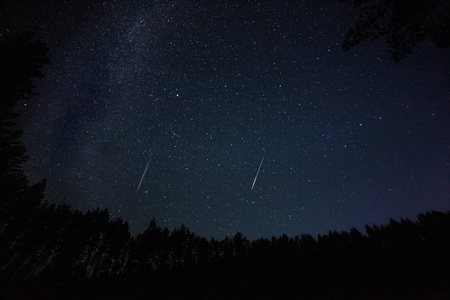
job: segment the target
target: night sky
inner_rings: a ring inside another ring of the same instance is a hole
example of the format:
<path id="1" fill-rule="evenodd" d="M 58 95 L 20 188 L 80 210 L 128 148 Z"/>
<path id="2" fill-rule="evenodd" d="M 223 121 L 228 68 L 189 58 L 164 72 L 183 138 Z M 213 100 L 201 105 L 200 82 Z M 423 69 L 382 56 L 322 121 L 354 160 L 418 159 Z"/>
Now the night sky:
<path id="1" fill-rule="evenodd" d="M 67 1 L 9 1 L 0 13 L 2 35 L 30 29 L 50 47 L 51 65 L 45 68 L 46 77 L 36 82 L 40 95 L 19 103 L 25 144 L 31 157 L 24 168 L 32 183 L 47 177 L 46 201 L 65 204 L 81 211 L 108 207 L 112 217 L 128 220 L 131 232 L 136 234 L 145 230 L 153 216 L 162 227 L 174 228 L 184 224 L 198 235 L 220 238 L 240 232 L 250 239 L 275 235 L 321 234 L 333 230 L 363 229 L 364 224 L 382 224 L 401 217 L 414 218 L 419 212 L 450 209 L 450 50 L 443 50 L 426 43 L 419 45 L 410 57 L 398 63 L 388 58 L 383 40 L 363 43 L 345 53 L 341 46 L 346 30 L 356 21 L 357 13 L 350 5 L 336 1 L 172 1 Z"/>

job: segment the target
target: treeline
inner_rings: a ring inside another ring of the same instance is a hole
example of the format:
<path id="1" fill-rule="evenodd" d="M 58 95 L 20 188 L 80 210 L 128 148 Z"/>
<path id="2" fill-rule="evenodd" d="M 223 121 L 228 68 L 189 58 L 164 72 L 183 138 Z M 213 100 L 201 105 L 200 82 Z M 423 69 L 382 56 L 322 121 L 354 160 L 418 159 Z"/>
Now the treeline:
<path id="1" fill-rule="evenodd" d="M 414 294 L 447 293 L 450 281 L 450 212 L 429 212 L 419 215 L 416 221 L 405 219 L 398 221 L 392 220 L 384 226 L 366 226 L 366 235 L 353 228 L 349 231 L 333 232 L 315 238 L 308 234 L 294 237 L 282 236 L 249 241 L 239 232 L 232 237 L 220 240 L 201 237 L 194 234 L 185 226 L 172 230 L 159 227 L 153 219 L 146 230 L 135 237 L 130 236 L 127 223 L 119 219 L 111 220 L 107 210 L 97 210 L 84 213 L 72 210 L 67 206 L 48 205 L 44 203 L 34 211 L 28 223 L 12 235 L 4 225 L 0 234 L 1 246 L 1 280 L 5 298 L 58 295 L 69 298 L 94 299 L 113 297 L 136 298 L 147 297 L 180 298 L 268 298 L 306 296 L 353 295 L 382 295 L 387 293 Z"/>

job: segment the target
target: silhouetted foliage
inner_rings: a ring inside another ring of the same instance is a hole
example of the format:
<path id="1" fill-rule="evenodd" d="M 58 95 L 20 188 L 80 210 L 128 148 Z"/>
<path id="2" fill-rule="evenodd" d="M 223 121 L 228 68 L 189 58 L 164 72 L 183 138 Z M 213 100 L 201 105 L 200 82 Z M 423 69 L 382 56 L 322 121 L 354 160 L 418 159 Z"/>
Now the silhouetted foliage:
<path id="1" fill-rule="evenodd" d="M 43 77 L 43 67 L 51 62 L 47 56 L 48 48 L 45 43 L 35 38 L 32 33 L 21 33 L 10 36 L 5 36 L 0 42 L 0 95 L 1 103 L 0 110 L 4 115 L 5 111 L 11 113 L 17 101 L 36 94 L 33 82 L 34 79 Z"/>
<path id="2" fill-rule="evenodd" d="M 448 295 L 450 260 L 448 256 L 450 249 L 450 212 L 430 212 L 419 215 L 417 221 L 406 219 L 398 221 L 392 220 L 384 226 L 366 226 L 366 236 L 353 227 L 349 232 L 330 232 L 315 239 L 310 235 L 303 235 L 292 238 L 285 235 L 269 239 L 261 238 L 251 242 L 238 232 L 231 238 L 209 240 L 195 235 L 185 226 L 171 230 L 159 227 L 153 218 L 146 231 L 134 237 L 129 236 L 128 224 L 120 219 L 110 220 L 108 210 L 97 210 L 84 213 L 72 210 L 68 206 L 42 205 L 32 220 L 34 230 L 23 231 L 18 243 L 11 244 L 0 265 L 2 278 L 9 293 L 4 296 L 27 296 L 38 291 L 42 297 L 63 293 L 68 297 L 95 295 L 96 299 L 112 297 L 132 299 L 145 297 L 184 298 L 216 298 L 221 299 L 313 297 L 362 297 L 394 295 L 405 297 L 419 293 L 425 296 L 436 295 Z M 40 285 L 44 282 L 54 282 L 58 288 L 48 289 Z M 18 295 L 16 288 L 22 287 Z"/>
<path id="3" fill-rule="evenodd" d="M 24 280 L 33 276 L 35 269 L 33 265 L 36 252 L 40 251 L 38 242 L 41 234 L 36 226 L 42 218 L 40 208 L 44 195 L 46 181 L 43 180 L 31 186 L 22 169 L 22 165 L 27 159 L 27 150 L 21 142 L 22 131 L 18 129 L 15 121 L 18 115 L 14 111 L 17 102 L 31 95 L 35 94 L 33 80 L 43 76 L 41 71 L 44 65 L 50 62 L 47 57 L 47 47 L 41 41 L 34 39 L 31 34 L 24 33 L 15 36 L 3 37 L 0 41 L 0 264 L 1 268 L 0 281 L 10 282 L 18 278 Z"/>
<path id="4" fill-rule="evenodd" d="M 32 34 L 24 33 L 6 37 L 0 40 L 0 202 L 0 214 L 1 226 L 12 226 L 13 217 L 25 216 L 31 207 L 39 205 L 42 198 L 45 185 L 45 180 L 33 186 L 29 186 L 29 182 L 23 172 L 22 165 L 28 158 L 26 149 L 20 141 L 22 130 L 17 129 L 15 121 L 17 115 L 14 110 L 17 102 L 31 95 L 35 94 L 33 80 L 43 76 L 42 71 L 43 66 L 49 63 L 47 56 L 47 46 L 39 40 L 34 39 Z"/>
<path id="5" fill-rule="evenodd" d="M 343 44 L 343 49 L 347 51 L 354 46 L 365 40 L 374 40 L 384 36 L 388 47 L 388 54 L 394 61 L 400 61 L 409 55 L 417 44 L 426 40 L 432 41 L 436 46 L 441 48 L 450 46 L 450 7 L 447 0 L 416 0 L 412 1 L 396 0 L 352 0 L 354 7 L 360 9 L 359 17 L 355 24 L 347 31 Z M 349 0 L 341 0 L 341 2 L 346 2 Z"/>

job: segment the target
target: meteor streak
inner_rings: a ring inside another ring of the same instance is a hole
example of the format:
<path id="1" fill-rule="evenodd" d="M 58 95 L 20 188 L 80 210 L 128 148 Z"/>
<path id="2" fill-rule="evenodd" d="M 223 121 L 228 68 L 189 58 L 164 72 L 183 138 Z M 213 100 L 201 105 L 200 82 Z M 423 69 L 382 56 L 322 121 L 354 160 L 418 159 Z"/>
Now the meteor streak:
<path id="1" fill-rule="evenodd" d="M 251 190 L 253 190 L 255 184 L 259 173 L 265 156 L 265 152 L 261 161 L 255 177 L 252 185 Z"/>
<path id="2" fill-rule="evenodd" d="M 136 192 L 136 193 L 138 192 L 144 177 L 148 168 L 150 162 L 150 158 L 143 173 L 138 186 Z"/>

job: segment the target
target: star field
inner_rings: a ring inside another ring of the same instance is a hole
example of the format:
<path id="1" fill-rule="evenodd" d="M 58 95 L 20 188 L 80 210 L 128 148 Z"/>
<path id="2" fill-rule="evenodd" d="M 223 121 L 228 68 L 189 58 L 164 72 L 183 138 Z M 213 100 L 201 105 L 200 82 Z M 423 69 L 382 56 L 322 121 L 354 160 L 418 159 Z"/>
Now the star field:
<path id="1" fill-rule="evenodd" d="M 112 216 L 128 220 L 133 233 L 143 232 L 153 216 L 161 226 L 172 228 L 184 224 L 197 234 L 217 238 L 240 231 L 249 238 L 286 234 L 319 233 L 387 222 L 389 218 L 412 217 L 425 210 L 450 210 L 450 121 L 450 58 L 448 50 L 436 49 L 427 44 L 419 46 L 410 58 L 398 64 L 388 59 L 383 41 L 367 42 L 345 53 L 341 46 L 343 36 L 356 14 L 349 5 L 332 2 L 302 1 L 269 2 L 219 1 L 103 1 L 44 1 L 37 3 L 6 4 L 0 34 L 28 29 L 49 44 L 52 63 L 46 70 L 47 77 L 36 83 L 41 94 L 20 104 L 24 138 L 30 157 L 26 170 L 32 181 L 48 177 L 47 202 L 67 203 L 78 210 L 108 208 Z M 252 184 L 263 155 L 264 159 L 253 190 Z M 148 168 L 138 189 L 148 161 Z"/>

